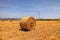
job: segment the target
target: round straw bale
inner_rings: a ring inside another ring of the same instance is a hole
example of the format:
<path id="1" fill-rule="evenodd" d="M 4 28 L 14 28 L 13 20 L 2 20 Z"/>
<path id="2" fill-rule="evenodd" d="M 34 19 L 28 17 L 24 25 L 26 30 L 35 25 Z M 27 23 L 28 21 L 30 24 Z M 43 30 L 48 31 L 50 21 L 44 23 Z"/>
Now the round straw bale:
<path id="1" fill-rule="evenodd" d="M 36 23 L 36 21 L 34 17 L 23 17 L 20 22 L 20 25 L 22 29 L 27 30 L 31 30 L 35 29 Z"/>

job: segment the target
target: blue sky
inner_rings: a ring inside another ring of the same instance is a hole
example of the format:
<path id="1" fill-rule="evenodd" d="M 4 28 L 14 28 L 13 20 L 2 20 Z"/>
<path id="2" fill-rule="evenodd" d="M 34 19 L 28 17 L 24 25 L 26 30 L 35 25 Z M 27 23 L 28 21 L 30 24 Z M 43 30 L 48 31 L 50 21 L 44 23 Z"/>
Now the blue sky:
<path id="1" fill-rule="evenodd" d="M 60 18 L 60 0 L 0 0 L 0 18 L 19 18 L 27 16 L 32 16 L 36 18 Z M 39 17 L 39 15 L 40 15 L 40 16 Z"/>

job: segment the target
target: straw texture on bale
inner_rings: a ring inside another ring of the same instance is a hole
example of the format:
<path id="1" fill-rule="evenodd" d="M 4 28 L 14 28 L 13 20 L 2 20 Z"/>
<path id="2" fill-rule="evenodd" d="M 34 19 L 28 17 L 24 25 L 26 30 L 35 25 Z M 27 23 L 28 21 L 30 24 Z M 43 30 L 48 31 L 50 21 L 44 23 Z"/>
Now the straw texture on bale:
<path id="1" fill-rule="evenodd" d="M 49 40 L 60 40 L 55 36 L 50 36 L 46 39 Z"/>
<path id="2" fill-rule="evenodd" d="M 36 23 L 36 21 L 34 17 L 23 17 L 20 22 L 20 24 L 21 28 L 27 30 L 31 30 L 35 29 Z"/>

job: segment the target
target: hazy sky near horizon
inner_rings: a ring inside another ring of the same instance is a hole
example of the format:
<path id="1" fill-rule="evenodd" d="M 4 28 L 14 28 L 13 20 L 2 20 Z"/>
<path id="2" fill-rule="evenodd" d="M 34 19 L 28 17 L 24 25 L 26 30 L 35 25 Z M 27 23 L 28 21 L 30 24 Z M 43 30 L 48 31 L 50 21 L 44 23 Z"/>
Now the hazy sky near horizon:
<path id="1" fill-rule="evenodd" d="M 0 18 L 20 18 L 26 16 L 32 16 L 36 18 L 60 18 L 60 0 L 0 0 Z M 39 15 L 40 15 L 40 16 L 39 17 Z"/>

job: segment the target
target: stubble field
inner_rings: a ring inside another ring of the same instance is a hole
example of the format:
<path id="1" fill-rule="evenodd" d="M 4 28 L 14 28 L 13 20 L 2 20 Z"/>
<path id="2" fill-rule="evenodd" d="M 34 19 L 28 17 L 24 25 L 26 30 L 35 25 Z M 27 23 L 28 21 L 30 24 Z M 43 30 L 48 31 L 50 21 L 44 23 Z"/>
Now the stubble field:
<path id="1" fill-rule="evenodd" d="M 11 20 L 6 21 L 2 21 L 1 19 L 0 24 L 0 40 L 60 40 L 60 21 L 36 21 L 36 25 L 35 30 L 29 31 L 23 31 L 19 29 L 21 29 L 20 26 L 20 20 L 15 20 L 9 21 Z"/>

